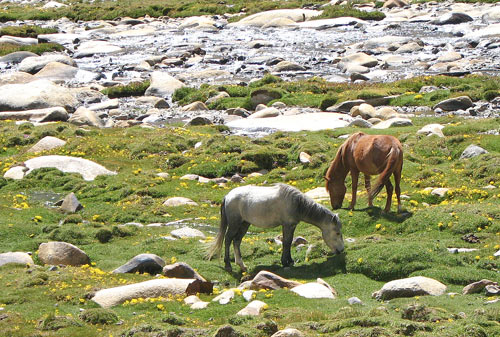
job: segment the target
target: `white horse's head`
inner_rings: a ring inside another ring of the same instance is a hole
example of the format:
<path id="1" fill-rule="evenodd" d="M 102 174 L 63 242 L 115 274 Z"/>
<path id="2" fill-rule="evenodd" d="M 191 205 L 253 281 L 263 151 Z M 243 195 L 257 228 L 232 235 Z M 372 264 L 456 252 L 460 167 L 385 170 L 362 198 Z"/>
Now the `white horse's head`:
<path id="1" fill-rule="evenodd" d="M 342 225 L 339 218 L 337 214 L 333 214 L 329 219 L 322 227 L 322 235 L 323 239 L 332 252 L 339 254 L 344 251 L 344 243 L 342 233 L 341 234 Z"/>

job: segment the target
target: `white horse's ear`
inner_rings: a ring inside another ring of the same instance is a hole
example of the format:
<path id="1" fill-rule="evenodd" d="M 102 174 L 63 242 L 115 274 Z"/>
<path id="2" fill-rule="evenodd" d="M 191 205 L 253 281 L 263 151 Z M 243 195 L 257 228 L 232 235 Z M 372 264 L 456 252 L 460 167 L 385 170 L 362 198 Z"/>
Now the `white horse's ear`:
<path id="1" fill-rule="evenodd" d="M 337 213 L 336 212 L 333 216 L 333 221 L 337 226 L 341 227 L 342 225 L 342 224 L 339 217 Z"/>

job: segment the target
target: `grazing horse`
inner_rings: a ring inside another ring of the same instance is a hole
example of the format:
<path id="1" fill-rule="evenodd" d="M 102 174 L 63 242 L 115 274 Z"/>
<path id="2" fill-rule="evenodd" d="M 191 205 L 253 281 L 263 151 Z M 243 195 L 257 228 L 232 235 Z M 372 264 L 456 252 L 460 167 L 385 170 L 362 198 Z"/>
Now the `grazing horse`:
<path id="1" fill-rule="evenodd" d="M 390 177 L 393 173 L 395 181 L 395 190 L 397 198 L 398 208 L 398 214 L 401 210 L 400 191 L 400 184 L 403 161 L 403 152 L 401 144 L 397 138 L 387 135 L 369 135 L 359 132 L 349 137 L 339 149 L 325 176 L 326 181 L 326 187 L 330 195 L 331 204 L 333 209 L 337 209 L 341 207 L 346 192 L 345 179 L 348 173 L 351 172 L 352 180 L 352 199 L 349 208 L 354 209 L 356 198 L 357 188 L 359 173 L 362 172 L 365 177 L 365 186 L 368 192 L 368 201 L 369 207 L 373 207 L 373 200 L 385 185 L 387 192 L 387 202 L 384 210 L 387 214 L 390 211 L 393 191 L 393 186 L 390 181 Z M 370 185 L 370 175 L 380 175 L 372 189 Z"/>
<path id="2" fill-rule="evenodd" d="M 321 229 L 324 241 L 333 252 L 340 253 L 344 250 L 344 245 L 341 230 L 341 223 L 337 214 L 333 213 L 325 207 L 315 202 L 297 189 L 291 186 L 283 184 L 278 184 L 268 187 L 250 185 L 238 187 L 232 190 L 224 197 L 221 207 L 221 219 L 219 231 L 215 241 L 207 250 L 207 259 L 219 254 L 225 240 L 225 252 L 224 259 L 226 271 L 232 270 L 229 254 L 231 242 L 233 243 L 235 261 L 240 267 L 243 272 L 247 269 L 241 258 L 240 245 L 243 238 L 251 224 L 263 228 L 271 228 L 281 225 L 283 233 L 283 248 L 281 260 L 283 266 L 292 266 L 294 262 L 291 256 L 291 245 L 295 229 L 298 223 L 302 221 L 312 224 Z"/>

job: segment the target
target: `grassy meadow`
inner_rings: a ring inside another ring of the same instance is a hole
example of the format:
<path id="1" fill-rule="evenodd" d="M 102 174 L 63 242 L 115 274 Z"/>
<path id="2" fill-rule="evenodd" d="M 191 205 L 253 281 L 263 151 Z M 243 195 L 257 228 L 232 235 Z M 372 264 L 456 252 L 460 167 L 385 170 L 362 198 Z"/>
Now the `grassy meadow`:
<path id="1" fill-rule="evenodd" d="M 101 176 L 92 181 L 85 181 L 77 174 L 64 174 L 54 169 L 38 169 L 19 181 L 0 179 L 0 252 L 30 251 L 36 264 L 38 244 L 49 241 L 65 241 L 77 245 L 90 256 L 92 264 L 81 267 L 63 267 L 51 272 L 47 266 L 3 265 L 0 269 L 0 330 L 7 336 L 210 336 L 222 325 L 231 324 L 243 336 L 267 336 L 273 328 L 296 327 L 309 336 L 496 336 L 500 330 L 499 304 L 484 304 L 491 299 L 481 294 L 461 296 L 463 285 L 485 278 L 498 281 L 498 259 L 492 255 L 500 248 L 499 184 L 500 180 L 500 143 L 497 136 L 487 133 L 500 128 L 500 119 L 466 119 L 446 116 L 413 118 L 414 126 L 367 132 L 383 132 L 400 138 L 405 152 L 402 186 L 404 213 L 381 214 L 385 193 L 377 198 L 374 208 L 367 208 L 366 192 L 360 187 L 355 211 L 339 209 L 346 246 L 346 256 L 330 256 L 317 228 L 302 222 L 295 232 L 317 247 L 309 252 L 292 248 L 295 267 L 283 269 L 280 264 L 281 247 L 269 240 L 280 234 L 280 229 L 264 230 L 251 227 L 242 244 L 243 258 L 252 276 L 261 270 L 269 270 L 284 277 L 306 282 L 321 277 L 339 292 L 336 300 L 313 300 L 301 298 L 286 290 L 259 292 L 256 298 L 270 305 L 260 318 L 242 318 L 234 315 L 247 304 L 240 295 L 228 305 L 210 304 L 206 310 L 194 311 L 182 303 L 182 298 L 138 300 L 102 312 L 89 298 L 91 293 L 100 289 L 152 279 L 151 275 L 109 273 L 139 253 L 156 253 L 169 263 L 179 261 L 188 263 L 206 278 L 216 282 L 216 292 L 239 285 L 242 275 L 236 265 L 232 274 L 224 272 L 222 260 L 204 261 L 203 243 L 197 239 L 170 241 L 162 239 L 172 231 L 173 226 L 151 227 L 117 226 L 128 222 L 163 223 L 186 219 L 185 224 L 203 230 L 211 239 L 218 232 L 220 201 L 228 191 L 240 184 L 230 182 L 224 186 L 179 179 L 186 173 L 198 174 L 210 178 L 268 170 L 263 176 L 245 179 L 244 184 L 288 183 L 304 191 L 324 185 L 323 174 L 343 140 L 337 137 L 360 130 L 355 128 L 328 130 L 319 132 L 277 133 L 257 140 L 231 135 L 221 126 L 112 129 L 81 128 L 64 122 L 35 127 L 29 123 L 17 125 L 12 121 L 0 121 L 0 172 L 35 156 L 25 151 L 47 134 L 66 140 L 64 147 L 43 153 L 76 156 L 92 160 L 119 173 L 114 176 Z M 370 298 L 386 281 L 416 275 L 432 277 L 446 284 L 451 295 L 409 298 L 380 302 Z M 50 197 L 58 199 L 73 191 L 85 208 L 75 214 L 65 214 L 45 203 Z M 415 131 L 429 123 L 443 123 L 445 138 L 418 136 Z M 198 206 L 166 207 L 161 204 L 172 196 L 184 196 L 198 202 Z M 460 154 L 470 143 L 480 145 L 490 153 L 461 161 Z M 442 200 L 425 191 L 425 187 L 447 187 L 451 190 Z M 452 254 L 447 251 L 449 247 L 478 248 L 476 252 Z M 312 155 L 313 162 L 305 166 L 297 159 L 301 150 Z M 364 306 L 350 306 L 346 300 L 355 295 L 363 301 Z M 481 242 L 469 243 L 461 238 L 473 233 Z M 171 178 L 159 178 L 158 172 L 168 172 Z M 203 300 L 210 300 L 214 295 L 200 295 Z M 491 184 L 496 189 L 484 189 Z M 343 207 L 349 202 L 349 193 Z"/>

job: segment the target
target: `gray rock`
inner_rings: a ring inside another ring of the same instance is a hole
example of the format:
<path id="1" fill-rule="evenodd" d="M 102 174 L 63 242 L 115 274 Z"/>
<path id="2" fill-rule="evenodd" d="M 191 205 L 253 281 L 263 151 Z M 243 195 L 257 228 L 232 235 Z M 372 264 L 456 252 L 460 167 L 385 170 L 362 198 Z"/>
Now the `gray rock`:
<path id="1" fill-rule="evenodd" d="M 170 207 L 174 207 L 188 205 L 197 206 L 198 204 L 192 200 L 188 198 L 182 197 L 173 197 L 168 199 L 162 204 L 165 206 Z"/>
<path id="2" fill-rule="evenodd" d="M 188 125 L 195 126 L 207 125 L 211 125 L 213 124 L 212 120 L 208 117 L 204 116 L 196 116 L 188 121 L 185 125 L 188 126 Z"/>
<path id="3" fill-rule="evenodd" d="M 463 58 L 463 56 L 459 53 L 454 51 L 450 51 L 438 57 L 437 61 L 440 62 L 452 62 L 457 61 Z"/>
<path id="4" fill-rule="evenodd" d="M 240 310 L 237 314 L 237 315 L 244 316 L 259 316 L 264 309 L 268 307 L 269 306 L 265 303 L 261 301 L 257 300 L 253 300 L 253 301 L 249 303 L 246 307 Z"/>
<path id="5" fill-rule="evenodd" d="M 273 71 L 275 72 L 294 71 L 302 71 L 306 70 L 306 68 L 300 65 L 293 62 L 285 61 L 281 61 L 273 67 Z"/>
<path id="6" fill-rule="evenodd" d="M 437 124 L 430 124 L 426 125 L 419 130 L 418 129 L 417 134 L 422 134 L 428 136 L 429 136 L 435 135 L 441 138 L 445 137 L 442 131 L 442 130 L 444 127 L 443 125 Z"/>
<path id="7" fill-rule="evenodd" d="M 363 128 L 370 128 L 374 126 L 368 121 L 361 118 L 356 118 L 347 125 L 349 126 L 355 126 Z"/>
<path id="8" fill-rule="evenodd" d="M 495 296 L 500 295 L 500 287 L 497 285 L 487 285 L 485 288 L 486 296 Z"/>
<path id="9" fill-rule="evenodd" d="M 452 13 L 447 13 L 442 16 L 437 20 L 431 21 L 432 24 L 438 25 L 457 24 L 473 21 L 472 17 L 464 13 L 456 12 L 450 12 Z"/>
<path id="10" fill-rule="evenodd" d="M 272 273 L 267 271 L 260 271 L 254 278 L 251 282 L 250 287 L 255 290 L 262 289 L 270 289 L 277 290 L 275 289 L 285 288 L 285 287 L 290 289 L 295 287 L 301 285 L 301 283 L 283 278 L 278 275 Z"/>
<path id="11" fill-rule="evenodd" d="M 183 262 L 173 264 L 164 266 L 162 272 L 163 275 L 171 278 L 196 279 L 201 281 L 206 282 L 206 280 L 190 266 Z"/>
<path id="12" fill-rule="evenodd" d="M 24 162 L 24 167 L 27 168 L 25 175 L 36 169 L 49 167 L 58 169 L 63 172 L 68 173 L 78 173 L 82 175 L 83 179 L 89 181 L 94 180 L 97 175 L 115 175 L 117 172 L 110 171 L 96 163 L 82 158 L 56 155 L 50 155 L 48 156 L 43 156 L 30 159 Z M 6 172 L 6 175 L 10 170 L 15 169 L 15 167 Z"/>
<path id="13" fill-rule="evenodd" d="M 197 101 L 182 107 L 181 110 L 184 111 L 188 112 L 191 111 L 207 111 L 208 109 L 208 107 L 204 103 L 200 101 Z"/>
<path id="14" fill-rule="evenodd" d="M 375 129 L 384 129 L 392 127 L 397 127 L 412 126 L 413 124 L 411 120 L 410 119 L 402 118 L 392 118 L 378 123 L 372 127 Z"/>
<path id="15" fill-rule="evenodd" d="M 75 97 L 71 89 L 60 87 L 47 80 L 37 80 L 24 84 L 8 84 L 1 87 L 0 94 L 0 111 L 19 111 L 35 109 L 41 109 L 55 107 L 63 107 L 68 111 L 74 111 L 76 106 L 79 102 Z"/>
<path id="16" fill-rule="evenodd" d="M 100 117 L 96 113 L 96 112 L 82 106 L 78 108 L 68 120 L 68 122 L 76 125 L 83 126 L 92 126 L 100 128 L 104 127 L 104 123 Z"/>
<path id="17" fill-rule="evenodd" d="M 0 63 L 8 63 L 17 64 L 23 61 L 25 58 L 30 57 L 38 57 L 38 55 L 34 53 L 27 51 L 20 51 L 16 52 L 10 53 L 2 57 L 0 57 Z"/>
<path id="18" fill-rule="evenodd" d="M 291 289 L 291 291 L 297 294 L 302 297 L 309 298 L 323 298 L 334 299 L 335 297 L 330 289 L 324 285 L 316 282 L 302 284 Z"/>
<path id="19" fill-rule="evenodd" d="M 348 303 L 351 305 L 363 305 L 363 302 L 357 297 L 352 297 L 348 299 Z"/>
<path id="20" fill-rule="evenodd" d="M 248 119 L 263 118 L 275 117 L 279 116 L 279 110 L 273 107 L 268 107 L 257 111 L 249 116 Z"/>
<path id="21" fill-rule="evenodd" d="M 383 300 L 389 300 L 393 298 L 406 297 L 410 297 L 426 295 L 438 296 L 444 294 L 446 290 L 446 286 L 440 282 L 430 278 L 419 276 L 396 280 L 387 283 L 378 291 L 373 293 L 372 297 Z"/>
<path id="22" fill-rule="evenodd" d="M 484 154 L 488 153 L 488 151 L 476 145 L 472 144 L 470 144 L 462 153 L 460 157 L 460 159 L 466 159 L 478 156 L 482 154 Z"/>
<path id="23" fill-rule="evenodd" d="M 285 328 L 287 329 L 280 330 L 272 335 L 271 337 L 303 337 L 304 335 L 303 333 L 298 330 L 294 328 Z"/>
<path id="24" fill-rule="evenodd" d="M 167 298 L 171 295 L 181 295 L 185 294 L 189 286 L 197 280 L 189 279 L 156 279 L 139 283 L 105 289 L 97 291 L 92 299 L 96 303 L 105 308 L 107 308 L 121 304 L 126 301 L 136 298 L 156 298 L 161 296 Z"/>
<path id="25" fill-rule="evenodd" d="M 90 110 L 93 111 L 105 110 L 116 109 L 120 108 L 119 107 L 119 99 L 111 99 L 99 103 L 93 104 L 87 108 Z"/>
<path id="26" fill-rule="evenodd" d="M 68 56 L 61 54 L 47 54 L 42 56 L 37 56 L 24 58 L 19 65 L 19 71 L 28 72 L 26 73 L 34 74 L 38 72 L 48 64 L 54 62 L 56 62 L 70 66 L 75 67 L 76 63 Z"/>
<path id="27" fill-rule="evenodd" d="M 230 325 L 226 325 L 219 328 L 218 329 L 215 333 L 213 337 L 241 337 L 242 334 L 236 330 Z"/>
<path id="28" fill-rule="evenodd" d="M 374 67 L 378 64 L 378 60 L 372 56 L 366 54 L 361 52 L 356 53 L 350 54 L 342 58 L 341 62 L 349 64 L 355 64 L 370 68 Z"/>
<path id="29" fill-rule="evenodd" d="M 360 104 L 366 103 L 366 101 L 359 99 L 358 100 L 346 101 L 340 103 L 331 107 L 327 108 L 326 111 L 333 112 L 350 112 L 351 109 L 355 106 L 362 105 Z"/>
<path id="30" fill-rule="evenodd" d="M 155 71 L 151 76 L 151 82 L 150 87 L 146 90 L 145 95 L 150 96 L 155 96 L 165 98 L 170 96 L 175 90 L 185 86 L 184 84 L 167 73 L 158 71 Z"/>
<path id="31" fill-rule="evenodd" d="M 6 111 L 0 112 L 0 120 L 6 120 L 4 119 L 15 120 L 29 120 L 33 122 L 44 122 L 63 121 L 67 121 L 69 117 L 68 113 L 64 108 L 60 107 L 52 107 L 54 108 L 37 109 L 21 111 Z"/>
<path id="32" fill-rule="evenodd" d="M 76 67 L 68 65 L 58 62 L 50 62 L 43 67 L 40 71 L 35 74 L 35 79 L 46 79 L 52 81 L 56 83 L 61 83 L 75 80 L 77 79 L 83 82 L 88 82 L 94 80 L 98 78 L 99 74 L 79 69 Z"/>
<path id="33" fill-rule="evenodd" d="M 124 51 L 121 47 L 114 45 L 106 41 L 86 41 L 79 45 L 74 57 L 76 58 L 80 58 L 92 56 L 96 54 L 105 54 L 107 55 L 114 54 Z"/>
<path id="34" fill-rule="evenodd" d="M 63 242 L 49 242 L 40 244 L 38 251 L 38 256 L 41 262 L 45 264 L 52 265 L 57 265 L 61 264 L 63 265 L 78 266 L 90 263 L 90 259 L 84 251 L 73 245 L 69 243 Z"/>
<path id="35" fill-rule="evenodd" d="M 490 280 L 484 279 L 481 280 L 470 284 L 469 284 L 463 288 L 462 293 L 464 295 L 476 293 L 479 293 L 484 290 L 486 286 L 493 285 L 498 285 L 498 283 Z"/>
<path id="36" fill-rule="evenodd" d="M 253 91 L 250 96 L 251 102 L 254 106 L 256 106 L 260 104 L 266 104 L 273 100 L 281 98 L 281 94 L 279 92 L 272 90 L 263 89 L 259 89 Z"/>
<path id="37" fill-rule="evenodd" d="M 196 229 L 195 229 L 188 227 L 182 227 L 182 228 L 174 230 L 170 233 L 174 238 L 184 239 L 187 238 L 200 238 L 204 239 L 206 237 L 204 233 Z"/>
<path id="38" fill-rule="evenodd" d="M 254 49 L 258 49 L 264 47 L 272 47 L 273 45 L 273 43 L 267 40 L 253 40 L 248 43 L 248 47 Z"/>
<path id="39" fill-rule="evenodd" d="M 66 142 L 62 140 L 55 137 L 50 136 L 46 136 L 39 141 L 32 147 L 26 152 L 30 153 L 34 153 L 51 150 L 55 148 L 61 147 L 65 145 L 67 143 Z"/>
<path id="40" fill-rule="evenodd" d="M 153 254 L 139 254 L 131 259 L 125 264 L 112 271 L 114 273 L 137 273 L 135 272 L 144 273 L 148 273 L 154 275 L 161 273 L 162 269 L 165 265 L 165 261 L 157 255 Z"/>
<path id="41" fill-rule="evenodd" d="M 27 253 L 23 252 L 9 252 L 5 253 L 1 253 L 0 256 L 0 266 L 7 264 L 14 263 L 12 264 L 34 265 L 34 263 L 31 256 Z"/>
<path id="42" fill-rule="evenodd" d="M 386 0 L 383 5 L 383 8 L 389 8 L 387 9 L 397 8 L 401 8 L 405 7 L 409 5 L 408 2 L 407 2 L 403 0 Z"/>
<path id="43" fill-rule="evenodd" d="M 471 99 L 467 96 L 461 96 L 459 97 L 451 98 L 440 102 L 433 107 L 434 110 L 438 108 L 443 110 L 444 111 L 449 111 L 464 110 L 473 106 L 473 103 Z"/>
<path id="44" fill-rule="evenodd" d="M 64 199 L 60 208 L 63 212 L 70 213 L 74 213 L 84 208 L 78 200 L 76 196 L 72 191 L 71 193 L 67 195 Z"/>

